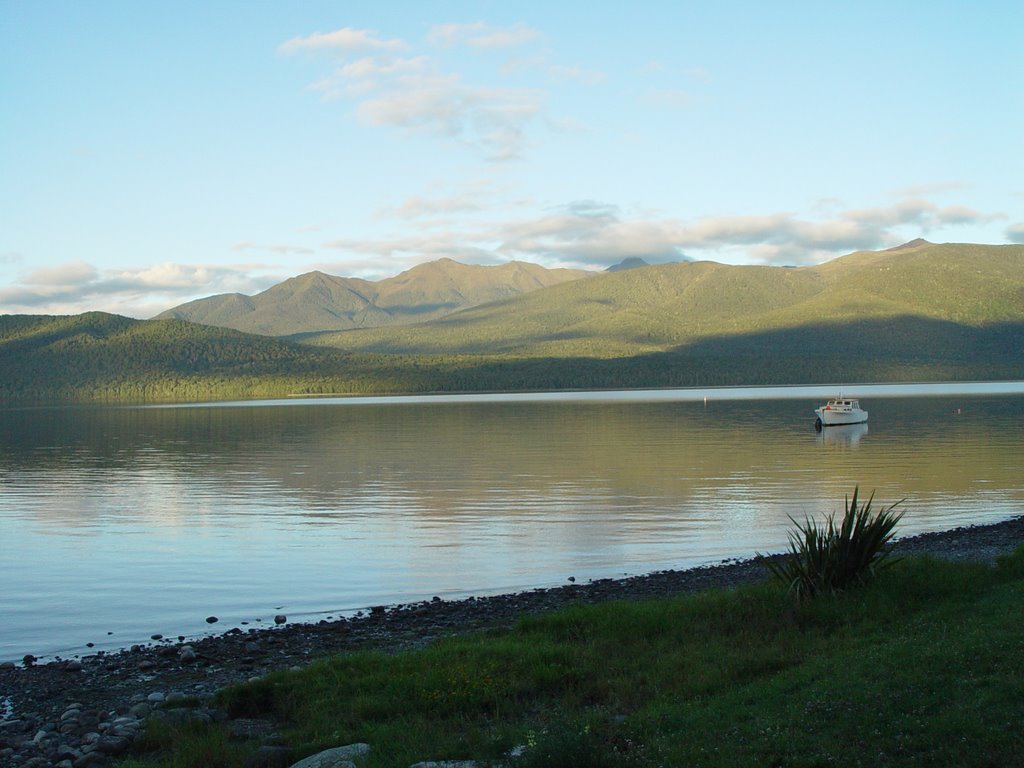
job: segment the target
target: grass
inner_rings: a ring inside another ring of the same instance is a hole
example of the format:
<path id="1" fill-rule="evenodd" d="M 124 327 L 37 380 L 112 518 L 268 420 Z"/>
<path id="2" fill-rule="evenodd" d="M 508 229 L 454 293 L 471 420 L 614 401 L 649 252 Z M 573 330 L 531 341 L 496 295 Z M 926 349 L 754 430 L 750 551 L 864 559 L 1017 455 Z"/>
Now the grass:
<path id="1" fill-rule="evenodd" d="M 1024 671 L 1024 548 L 995 567 L 915 558 L 900 561 L 861 588 L 795 604 L 783 585 L 773 582 L 679 598 L 582 606 L 522 620 L 514 630 L 453 638 L 421 651 L 397 654 L 361 653 L 320 661 L 297 673 L 279 673 L 224 693 L 221 703 L 237 716 L 272 716 L 285 721 L 285 736 L 297 756 L 360 740 L 374 747 L 365 766 L 405 768 L 420 760 L 463 759 L 500 760 L 517 746 L 522 753 L 515 766 L 888 766 L 992 766 L 1018 763 L 1024 751 Z M 200 737 L 161 765 L 181 768 L 228 763 L 242 753 L 212 728 Z M 163 734 L 164 744 L 174 746 L 176 737 Z M 222 749 L 222 763 L 208 756 Z"/>

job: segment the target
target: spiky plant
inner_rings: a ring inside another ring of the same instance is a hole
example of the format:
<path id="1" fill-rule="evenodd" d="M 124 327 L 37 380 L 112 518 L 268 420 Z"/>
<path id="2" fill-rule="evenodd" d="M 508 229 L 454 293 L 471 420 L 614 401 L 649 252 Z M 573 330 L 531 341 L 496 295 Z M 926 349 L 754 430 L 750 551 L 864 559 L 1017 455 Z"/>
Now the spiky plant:
<path id="1" fill-rule="evenodd" d="M 890 558 L 891 550 L 888 545 L 903 514 L 893 511 L 904 499 L 876 512 L 872 511 L 874 492 L 865 505 L 858 504 L 859 487 L 856 487 L 851 498 L 847 497 L 844 517 L 837 528 L 835 521 L 835 513 L 829 514 L 823 526 L 807 517 L 802 524 L 789 517 L 798 530 L 789 534 L 790 550 L 781 558 L 763 559 L 773 576 L 785 583 L 802 600 L 824 593 L 835 593 L 866 581 Z"/>

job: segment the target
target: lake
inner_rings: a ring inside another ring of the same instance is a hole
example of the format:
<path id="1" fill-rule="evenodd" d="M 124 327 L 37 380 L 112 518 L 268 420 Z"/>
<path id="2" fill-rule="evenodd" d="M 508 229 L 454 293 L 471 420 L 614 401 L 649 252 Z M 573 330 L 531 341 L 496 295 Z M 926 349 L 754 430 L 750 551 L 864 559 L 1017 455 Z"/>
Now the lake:
<path id="1" fill-rule="evenodd" d="M 839 511 L 856 484 L 885 504 L 906 497 L 901 536 L 1024 515 L 1024 383 L 986 385 L 859 386 L 849 389 L 871 413 L 870 424 L 814 431 L 812 410 L 837 389 L 820 387 L 301 400 L 166 407 L 20 409 L 0 411 L 0 660 L 20 660 L 24 654 L 73 656 L 143 642 L 156 632 L 171 637 L 272 624 L 275 613 L 308 622 L 384 604 L 508 591 L 710 563 L 785 548 L 790 520 Z"/>

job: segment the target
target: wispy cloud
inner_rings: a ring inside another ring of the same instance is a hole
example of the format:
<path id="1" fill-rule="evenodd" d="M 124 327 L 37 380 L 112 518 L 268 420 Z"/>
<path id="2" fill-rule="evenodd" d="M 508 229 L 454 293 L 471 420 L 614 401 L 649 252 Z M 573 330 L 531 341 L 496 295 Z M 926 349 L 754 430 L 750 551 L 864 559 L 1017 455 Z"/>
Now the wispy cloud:
<path id="1" fill-rule="evenodd" d="M 384 218 L 416 219 L 421 217 L 472 211 L 479 211 L 482 207 L 476 194 L 468 194 L 434 198 L 419 196 L 412 196 L 403 201 L 399 206 L 391 208 L 384 208 L 377 212 L 377 217 Z"/>
<path id="2" fill-rule="evenodd" d="M 938 181 L 909 186 L 896 190 L 894 194 L 899 197 L 918 197 L 943 194 L 949 192 L 959 191 L 967 188 L 971 186 L 963 182 L 955 181 Z"/>
<path id="3" fill-rule="evenodd" d="M 1009 242 L 1014 243 L 1024 243 L 1024 223 L 1015 223 L 1006 228 L 1006 237 Z"/>
<path id="4" fill-rule="evenodd" d="M 557 80 L 569 80 L 581 83 L 587 85 L 599 85 L 607 81 L 607 75 L 603 72 L 587 69 L 577 65 L 572 66 L 558 65 L 551 65 L 548 69 L 548 74 Z"/>
<path id="5" fill-rule="evenodd" d="M 289 255 L 305 255 L 314 253 L 314 250 L 308 247 L 280 243 L 278 244 L 263 245 L 247 241 L 241 241 L 230 246 L 230 251 L 245 251 L 249 250 L 264 251 L 278 254 Z"/>
<path id="6" fill-rule="evenodd" d="M 647 104 L 659 107 L 664 107 L 677 109 L 690 107 L 694 105 L 695 101 L 693 95 L 686 91 L 681 89 L 673 89 L 664 88 L 660 89 L 650 89 L 642 93 L 640 96 L 641 101 Z"/>
<path id="7" fill-rule="evenodd" d="M 85 261 L 72 261 L 57 266 L 29 271 L 10 287 L 0 290 L 0 305 L 4 312 L 23 313 L 72 314 L 96 309 L 136 317 L 149 317 L 195 296 L 229 292 L 257 292 L 280 280 L 284 275 L 262 275 L 262 265 L 255 264 L 221 265 L 195 265 L 166 262 L 142 268 L 101 270 Z"/>
<path id="8" fill-rule="evenodd" d="M 999 218 L 1002 214 L 987 214 L 962 206 L 939 207 L 923 199 L 910 199 L 886 207 L 840 210 L 825 218 L 811 219 L 784 212 L 744 216 L 713 216 L 690 220 L 658 216 L 648 213 L 628 214 L 613 205 L 587 199 L 519 218 L 477 222 L 473 224 L 387 239 L 343 239 L 326 243 L 324 247 L 414 262 L 446 255 L 482 264 L 522 258 L 550 266 L 604 267 L 635 255 L 651 261 L 672 261 L 687 258 L 706 258 L 726 261 L 797 265 L 813 264 L 856 250 L 888 247 L 911 237 L 944 227 L 978 224 Z M 442 205 L 434 206 L 420 199 L 409 210 L 423 216 L 442 212 Z M 1024 237 L 1019 225 L 1008 229 L 1008 237 Z"/>
<path id="9" fill-rule="evenodd" d="M 308 36 L 292 38 L 279 46 L 279 51 L 284 54 L 292 54 L 302 52 L 323 52 L 344 53 L 368 51 L 395 51 L 407 49 L 409 44 L 399 39 L 383 40 L 372 31 L 346 27 L 327 33 L 314 33 Z"/>
<path id="10" fill-rule="evenodd" d="M 405 132 L 434 135 L 480 151 L 487 160 L 502 161 L 521 158 L 524 152 L 528 126 L 543 123 L 537 119 L 546 110 L 547 94 L 539 89 L 469 83 L 460 73 L 445 71 L 434 57 L 424 54 L 398 55 L 412 47 L 402 39 L 384 40 L 375 33 L 347 27 L 334 32 L 291 39 L 280 46 L 281 53 L 327 52 L 342 60 L 333 71 L 307 86 L 329 100 L 345 98 L 354 102 L 356 117 L 366 125 L 392 127 Z M 438 46 L 463 45 L 482 50 L 520 46 L 538 37 L 539 33 L 525 24 L 497 28 L 480 22 L 469 24 L 446 24 L 433 27 L 428 39 Z M 595 75 L 579 70 L 576 76 L 584 79 Z"/>
<path id="11" fill-rule="evenodd" d="M 433 26 L 428 37 L 431 44 L 448 47 L 461 44 L 480 49 L 501 49 L 519 46 L 532 42 L 540 37 L 539 31 L 523 23 L 519 23 L 506 27 L 495 27 L 479 21 L 470 23 L 446 23 Z"/>

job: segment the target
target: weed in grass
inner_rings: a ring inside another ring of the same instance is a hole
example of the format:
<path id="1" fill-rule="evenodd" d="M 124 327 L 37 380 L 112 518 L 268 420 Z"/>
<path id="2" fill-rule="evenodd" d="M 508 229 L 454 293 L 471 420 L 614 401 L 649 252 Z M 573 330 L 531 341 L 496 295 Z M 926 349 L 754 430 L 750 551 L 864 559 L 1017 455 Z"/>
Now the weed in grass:
<path id="1" fill-rule="evenodd" d="M 790 551 L 780 560 L 761 558 L 774 576 L 785 584 L 802 600 L 824 593 L 835 593 L 864 582 L 888 559 L 891 551 L 887 547 L 903 514 L 894 510 L 903 500 L 897 502 L 874 513 L 872 507 L 874 496 L 873 492 L 866 504 L 858 504 L 859 487 L 854 490 L 852 499 L 847 498 L 844 516 L 840 524 L 836 526 L 834 513 L 827 516 L 824 527 L 807 517 L 803 525 L 790 517 L 798 531 L 790 534 Z"/>

